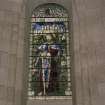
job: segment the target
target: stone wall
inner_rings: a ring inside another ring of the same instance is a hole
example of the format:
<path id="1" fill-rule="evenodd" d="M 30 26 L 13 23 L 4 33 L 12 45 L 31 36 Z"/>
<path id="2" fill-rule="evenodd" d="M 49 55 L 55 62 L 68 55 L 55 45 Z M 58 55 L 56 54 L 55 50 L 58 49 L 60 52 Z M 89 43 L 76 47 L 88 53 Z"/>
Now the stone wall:
<path id="1" fill-rule="evenodd" d="M 74 45 L 75 63 L 75 69 L 76 87 L 76 99 L 77 105 L 104 105 L 105 103 L 105 99 L 104 101 L 105 95 L 105 64 L 105 59 L 104 61 L 105 55 L 105 32 L 105 12 L 104 14 L 105 8 L 105 0 L 73 0 L 73 27 Z M 80 82 L 80 81 L 82 81 L 81 85 Z"/>
<path id="2" fill-rule="evenodd" d="M 72 0 L 72 11 L 73 25 L 72 23 L 73 31 L 73 42 L 74 58 L 73 62 L 74 66 L 73 65 L 74 68 L 72 72 L 73 92 L 73 105 L 104 105 L 105 103 L 105 69 L 104 71 L 105 65 L 105 59 L 104 61 L 105 55 L 105 30 L 104 32 L 105 24 L 105 12 L 104 14 L 105 6 L 105 0 Z M 1 0 L 0 3 L 0 105 L 26 105 L 26 102 L 28 102 L 28 104 L 27 105 L 33 105 L 37 104 L 41 105 L 41 104 L 45 105 L 49 104 L 50 105 L 58 105 L 62 103 L 62 105 L 72 105 L 71 101 L 69 100 L 60 100 L 38 101 L 33 100 L 27 101 L 27 100 L 26 96 L 27 88 L 27 77 L 28 71 L 26 70 L 27 66 L 27 61 L 26 61 L 28 43 L 27 42 L 28 28 L 29 30 L 28 23 L 28 14 L 30 17 L 31 11 L 32 9 L 40 4 L 50 2 L 52 2 L 60 4 L 67 8 L 70 12 L 71 15 L 71 1 L 69 0 L 34 0 L 34 4 L 33 2 L 32 4 L 33 0 L 29 0 L 25 1 L 21 0 Z"/>
<path id="3" fill-rule="evenodd" d="M 21 105 L 22 93 L 22 86 L 23 64 L 24 40 L 24 26 L 25 12 L 23 2 L 22 0 L 0 0 L 0 105 Z"/>

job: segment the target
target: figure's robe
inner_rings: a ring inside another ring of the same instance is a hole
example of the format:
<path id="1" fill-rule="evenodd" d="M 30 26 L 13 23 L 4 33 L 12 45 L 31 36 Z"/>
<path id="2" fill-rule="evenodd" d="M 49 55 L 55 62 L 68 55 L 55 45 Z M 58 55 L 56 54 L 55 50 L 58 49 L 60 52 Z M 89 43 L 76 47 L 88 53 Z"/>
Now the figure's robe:
<path id="1" fill-rule="evenodd" d="M 59 88 L 58 77 L 59 73 L 58 75 L 58 58 L 60 49 L 58 45 L 54 44 L 52 45 L 44 44 L 40 46 L 39 49 L 39 50 L 43 50 L 42 51 L 40 55 L 42 56 L 41 59 L 43 64 L 42 65 L 42 69 L 40 69 L 39 78 L 40 83 L 39 86 L 39 91 L 42 92 L 45 90 L 43 89 L 46 88 L 46 92 L 53 92 Z M 44 88 L 44 83 L 44 81 L 46 85 L 47 84 Z M 49 48 L 47 47 L 50 46 Z M 44 75 L 44 79 L 43 77 Z"/>

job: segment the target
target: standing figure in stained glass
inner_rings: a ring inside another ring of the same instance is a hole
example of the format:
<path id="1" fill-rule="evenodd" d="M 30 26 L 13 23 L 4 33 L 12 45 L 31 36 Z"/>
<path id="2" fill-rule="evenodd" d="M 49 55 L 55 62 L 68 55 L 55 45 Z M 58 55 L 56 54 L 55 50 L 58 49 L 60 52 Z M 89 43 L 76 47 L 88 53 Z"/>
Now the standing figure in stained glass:
<path id="1" fill-rule="evenodd" d="M 58 81 L 58 64 L 60 52 L 60 47 L 58 43 L 57 45 L 56 39 L 56 35 L 46 35 L 45 38 L 46 38 L 46 42 L 39 46 L 37 50 L 37 55 L 38 53 L 39 57 L 38 56 L 35 62 L 35 66 L 38 66 L 39 62 L 38 64 L 39 60 L 41 60 L 41 64 L 40 65 L 41 67 L 39 75 L 39 79 L 40 83 L 39 87 L 39 91 L 38 95 L 46 95 L 47 93 L 54 92 L 57 88 L 58 90 L 59 85 L 57 81 Z"/>

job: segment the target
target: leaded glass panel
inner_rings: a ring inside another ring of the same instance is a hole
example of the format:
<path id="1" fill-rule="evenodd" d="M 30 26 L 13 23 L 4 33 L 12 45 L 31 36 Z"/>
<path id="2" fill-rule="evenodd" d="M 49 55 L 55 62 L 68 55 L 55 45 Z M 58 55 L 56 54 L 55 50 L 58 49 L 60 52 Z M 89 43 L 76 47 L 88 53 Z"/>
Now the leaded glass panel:
<path id="1" fill-rule="evenodd" d="M 29 75 L 28 96 L 31 97 L 39 97 L 44 96 L 42 97 L 49 96 L 70 96 L 72 95 L 71 86 L 71 76 L 70 74 L 71 70 L 71 66 L 70 61 L 71 61 L 70 50 L 70 39 L 69 24 L 69 20 L 68 15 L 65 9 L 62 7 L 55 4 L 54 5 L 50 4 L 46 4 L 48 5 L 44 5 L 40 6 L 33 11 L 32 16 L 30 19 L 31 28 L 30 33 L 30 38 L 29 40 L 30 44 L 29 63 Z"/>

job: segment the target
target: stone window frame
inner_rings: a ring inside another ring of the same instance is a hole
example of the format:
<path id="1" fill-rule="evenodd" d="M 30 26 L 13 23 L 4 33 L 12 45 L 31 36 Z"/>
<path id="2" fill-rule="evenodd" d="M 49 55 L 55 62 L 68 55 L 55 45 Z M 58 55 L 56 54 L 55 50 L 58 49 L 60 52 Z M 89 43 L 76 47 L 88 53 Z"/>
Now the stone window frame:
<path id="1" fill-rule="evenodd" d="M 54 2 L 48 1 L 47 3 L 46 0 L 41 1 L 41 0 L 39 2 L 36 0 L 37 1 L 32 0 L 28 1 L 27 1 L 25 9 L 25 17 L 26 15 L 25 20 L 25 27 L 26 25 L 25 30 L 25 35 L 24 39 L 25 43 L 24 52 L 25 52 L 24 57 L 24 70 L 26 71 L 23 76 L 23 94 L 24 98 L 23 96 L 23 102 L 27 102 L 25 101 L 24 100 L 28 99 L 27 98 L 27 94 L 28 82 L 27 78 L 29 73 L 28 72 L 28 68 L 27 70 L 28 66 L 28 59 L 27 61 L 29 52 L 28 50 L 29 46 L 28 38 L 29 38 L 28 36 L 30 28 L 29 25 L 30 27 L 29 23 L 30 19 L 29 21 L 32 11 L 33 10 L 40 5 L 44 4 L 53 3 L 57 4 L 63 7 L 68 11 L 68 15 L 71 16 L 71 18 L 69 18 L 71 21 L 71 25 L 69 22 L 70 30 L 69 28 L 71 35 L 71 39 L 70 46 L 72 50 L 70 51 L 72 55 L 72 64 L 71 66 L 72 70 L 71 77 L 72 75 L 71 80 L 72 78 L 71 82 L 72 80 L 72 91 L 73 93 L 72 98 L 68 98 L 73 101 L 74 99 L 75 101 L 75 83 L 73 81 L 76 81 L 72 79 L 74 79 L 74 70 L 73 72 L 74 66 L 74 61 L 73 54 L 74 56 L 73 51 L 74 51 L 73 46 L 73 37 L 72 33 L 73 35 L 73 31 L 72 27 L 73 29 L 72 19 L 72 1 L 69 1 L 69 3 L 62 0 L 60 3 L 60 0 L 54 0 Z M 70 6 L 71 4 L 71 8 Z M 66 3 L 63 3 L 64 2 Z"/>

